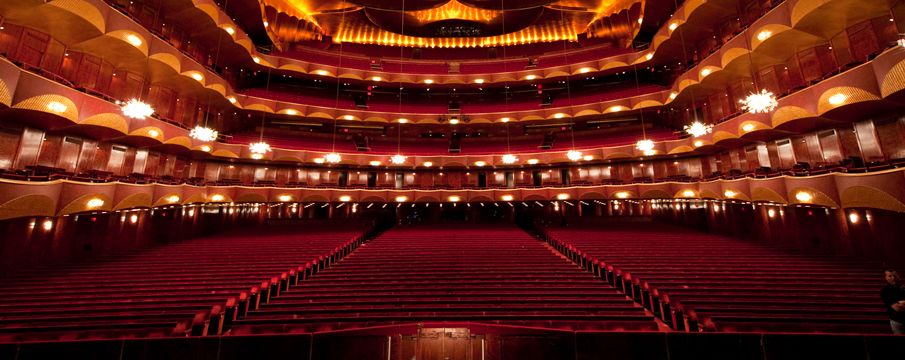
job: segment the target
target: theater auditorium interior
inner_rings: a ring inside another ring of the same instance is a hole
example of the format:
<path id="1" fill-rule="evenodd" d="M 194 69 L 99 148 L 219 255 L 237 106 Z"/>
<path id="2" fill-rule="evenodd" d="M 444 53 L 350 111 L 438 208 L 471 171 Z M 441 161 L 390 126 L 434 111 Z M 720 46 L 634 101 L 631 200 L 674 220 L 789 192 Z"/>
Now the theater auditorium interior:
<path id="1" fill-rule="evenodd" d="M 0 0 L 0 359 L 293 359 L 456 360 L 904 359 L 905 284 L 892 270 L 905 268 L 905 0 Z"/>

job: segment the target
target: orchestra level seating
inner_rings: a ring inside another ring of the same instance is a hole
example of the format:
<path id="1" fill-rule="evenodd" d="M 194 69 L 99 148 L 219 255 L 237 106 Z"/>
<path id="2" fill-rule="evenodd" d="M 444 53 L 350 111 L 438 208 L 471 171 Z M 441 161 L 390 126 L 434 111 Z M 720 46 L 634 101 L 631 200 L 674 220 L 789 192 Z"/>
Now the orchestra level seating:
<path id="1" fill-rule="evenodd" d="M 637 222 L 623 223 L 605 222 L 545 228 L 546 234 L 554 246 L 610 282 L 680 329 L 696 331 L 748 332 L 867 333 L 889 333 L 889 323 L 880 303 L 878 266 L 840 256 L 818 255 L 788 248 L 771 246 L 662 224 Z"/>
<path id="2" fill-rule="evenodd" d="M 304 225 L 271 225 L 265 229 L 253 228 L 84 261 L 35 269 L 2 280 L 3 295 L 0 299 L 0 341 L 89 339 L 102 338 L 171 336 L 178 322 L 190 322 L 199 311 L 206 311 L 273 277 L 344 246 L 364 233 L 364 229 L 351 222 L 334 225 L 318 222 Z"/>
<path id="3" fill-rule="evenodd" d="M 427 321 L 438 322 L 468 322 L 578 330 L 658 330 L 658 325 L 651 314 L 604 282 L 581 270 L 547 245 L 512 225 L 477 226 L 464 224 L 457 227 L 445 226 L 423 227 L 419 226 L 394 228 L 364 245 L 326 270 L 320 272 L 234 323 L 232 334 L 284 332 L 313 332 Z"/>

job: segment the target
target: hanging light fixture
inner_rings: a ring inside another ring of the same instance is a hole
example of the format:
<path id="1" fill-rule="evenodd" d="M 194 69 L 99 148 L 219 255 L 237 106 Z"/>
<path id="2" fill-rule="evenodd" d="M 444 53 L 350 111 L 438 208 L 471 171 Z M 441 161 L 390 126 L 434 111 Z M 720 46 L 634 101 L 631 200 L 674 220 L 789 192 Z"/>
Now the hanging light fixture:
<path id="1" fill-rule="evenodd" d="M 739 101 L 742 104 L 742 108 L 746 111 L 753 114 L 762 113 L 768 113 L 774 110 L 778 106 L 778 102 L 774 94 L 763 88 L 759 93 L 755 92 L 750 94 L 745 98 Z"/>
<path id="2" fill-rule="evenodd" d="M 713 124 L 705 124 L 699 121 L 694 121 L 692 124 L 684 126 L 684 131 L 688 134 L 694 137 L 699 137 L 711 133 L 713 128 Z"/>
<path id="3" fill-rule="evenodd" d="M 517 163 L 518 159 L 515 155 L 511 154 L 506 154 L 502 156 L 502 162 L 507 165 Z"/>
<path id="4" fill-rule="evenodd" d="M 582 160 L 583 156 L 583 152 L 576 150 L 569 150 L 567 153 L 567 158 L 572 161 L 577 161 Z"/>
<path id="5" fill-rule="evenodd" d="M 136 98 L 133 98 L 125 103 L 121 108 L 123 115 L 127 117 L 135 119 L 142 120 L 150 116 L 154 113 L 154 109 L 151 105 L 140 100 Z"/>
<path id="6" fill-rule="evenodd" d="M 750 35 L 750 27 L 745 30 L 745 37 L 750 67 L 752 82 L 754 88 L 753 92 L 743 99 L 739 100 L 743 110 L 752 114 L 765 113 L 771 112 L 777 108 L 778 104 L 776 96 L 771 92 L 766 89 L 761 89 L 758 91 L 757 77 L 755 73 Z M 738 6 L 737 11 L 740 15 L 742 12 Z"/>
<path id="7" fill-rule="evenodd" d="M 646 155 L 651 152 L 652 152 L 655 146 L 654 142 L 652 140 L 646 139 L 641 139 L 643 140 L 639 140 L 636 144 L 636 148 L 640 151 L 642 151 Z"/>
<path id="8" fill-rule="evenodd" d="M 262 117 L 260 135 L 258 142 L 254 142 L 249 144 L 249 151 L 251 152 L 254 159 L 261 159 L 266 153 L 271 151 L 271 147 L 268 143 L 264 142 L 264 132 L 265 128 L 266 112 L 262 112 Z M 272 70 L 268 69 L 265 93 L 269 99 L 269 88 L 271 77 L 271 71 Z"/>
<path id="9" fill-rule="evenodd" d="M 333 123 L 331 152 L 325 155 L 324 158 L 327 163 L 334 164 L 338 163 L 342 161 L 342 156 L 335 151 L 337 122 L 337 117 L 333 116 Z M 334 109 L 339 109 L 339 104 L 340 90 L 341 82 L 337 75 L 336 82 L 336 93 Z M 339 55 L 338 64 L 336 70 L 336 74 L 340 74 L 343 58 L 343 42 L 339 42 Z M 339 29 L 343 26 L 346 13 L 345 5 L 345 1 L 343 1 L 341 19 Z"/>
<path id="10" fill-rule="evenodd" d="M 189 136 L 192 138 L 200 141 L 209 142 L 216 140 L 218 136 L 218 132 L 215 130 L 204 126 L 198 125 L 190 131 Z"/>
<path id="11" fill-rule="evenodd" d="M 399 165 L 403 164 L 407 161 L 407 157 L 401 154 L 397 154 L 390 157 L 390 161 L 392 164 Z"/>
<path id="12" fill-rule="evenodd" d="M 396 154 L 390 157 L 390 162 L 395 165 L 402 165 L 407 161 L 407 157 L 401 153 L 401 136 L 402 124 L 409 122 L 405 117 L 402 116 L 402 110 L 403 86 L 401 78 L 400 78 L 398 86 L 399 92 L 398 97 L 397 110 L 399 114 L 397 129 L 397 150 Z M 401 24 L 401 32 L 404 36 L 404 18 L 405 14 L 404 9 L 405 4 L 403 0 L 402 5 L 402 11 L 401 13 L 403 18 Z M 404 54 L 403 51 L 404 47 L 400 46 L 400 58 L 403 58 Z M 424 83 L 429 84 L 433 83 L 433 81 L 428 79 Z"/>
<path id="13" fill-rule="evenodd" d="M 121 111 L 124 116 L 139 120 L 143 120 L 146 118 L 151 116 L 154 112 L 153 106 L 141 100 L 143 90 L 143 86 L 139 92 L 138 98 L 133 98 L 122 104 Z M 129 35 L 128 39 L 133 45 L 137 42 L 139 45 L 134 46 L 139 46 L 141 43 L 141 39 L 134 35 Z M 150 77 L 150 53 L 146 64 L 148 69 L 148 77 Z M 136 41 L 132 41 L 133 38 Z"/>

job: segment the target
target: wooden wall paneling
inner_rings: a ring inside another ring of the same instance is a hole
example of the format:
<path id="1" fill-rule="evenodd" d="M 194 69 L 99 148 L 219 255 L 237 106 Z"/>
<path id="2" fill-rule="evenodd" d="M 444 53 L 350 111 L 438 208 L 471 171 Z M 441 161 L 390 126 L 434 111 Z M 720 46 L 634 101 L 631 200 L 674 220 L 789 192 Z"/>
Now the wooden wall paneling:
<path id="1" fill-rule="evenodd" d="M 855 131 L 857 136 L 858 142 L 863 158 L 866 162 L 881 161 L 885 160 L 883 155 L 873 121 L 862 121 L 854 124 Z"/>
<path id="2" fill-rule="evenodd" d="M 82 142 L 83 142 L 81 150 L 79 154 L 78 163 L 77 162 L 76 172 L 83 172 L 88 170 L 97 169 L 93 167 L 94 163 L 94 157 L 97 151 L 97 141 L 92 139 L 83 139 Z"/>
<path id="3" fill-rule="evenodd" d="M 899 118 L 881 122 L 879 121 L 875 122 L 879 142 L 885 156 L 889 159 L 901 159 L 905 158 L 905 116 Z"/>
<path id="4" fill-rule="evenodd" d="M 109 160 L 107 166 L 107 170 L 115 175 L 126 175 L 132 172 L 130 168 L 125 166 L 126 156 L 128 149 L 122 146 L 115 145 L 111 147 L 110 152 Z"/>
<path id="5" fill-rule="evenodd" d="M 23 136 L 23 128 L 9 128 L 0 126 L 0 169 L 11 169 L 15 168 L 16 158 L 20 142 Z"/>
<path id="6" fill-rule="evenodd" d="M 824 160 L 827 164 L 834 164 L 839 163 L 842 159 L 842 154 L 838 139 L 838 137 L 835 129 L 831 129 L 829 130 L 823 131 L 817 134 L 817 136 Z"/>
<path id="7" fill-rule="evenodd" d="M 795 155 L 795 152 L 792 145 L 793 139 L 784 139 L 776 141 L 777 150 L 777 154 L 780 166 L 778 167 L 781 169 L 791 169 L 798 160 Z"/>
<path id="8" fill-rule="evenodd" d="M 26 28 L 22 34 L 16 54 L 14 58 L 23 63 L 33 67 L 39 67 L 44 55 L 47 50 L 50 39 L 50 36 L 46 34 L 36 30 Z"/>

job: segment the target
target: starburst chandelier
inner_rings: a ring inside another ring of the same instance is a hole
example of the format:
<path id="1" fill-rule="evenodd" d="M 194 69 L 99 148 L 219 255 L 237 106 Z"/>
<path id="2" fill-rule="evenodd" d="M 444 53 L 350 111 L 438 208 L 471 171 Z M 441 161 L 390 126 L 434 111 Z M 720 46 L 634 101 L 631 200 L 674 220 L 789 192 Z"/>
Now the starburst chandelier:
<path id="1" fill-rule="evenodd" d="M 646 154 L 652 151 L 653 151 L 655 145 L 653 141 L 648 139 L 641 139 L 643 140 L 639 140 L 636 144 L 636 149 Z"/>
<path id="2" fill-rule="evenodd" d="M 335 152 L 332 152 L 324 156 L 324 158 L 327 162 L 332 164 L 339 163 L 342 159 L 341 155 Z"/>
<path id="3" fill-rule="evenodd" d="M 218 136 L 218 132 L 213 129 L 199 125 L 192 129 L 189 134 L 191 138 L 201 141 L 210 142 L 216 140 Z"/>
<path id="4" fill-rule="evenodd" d="M 778 105 L 777 99 L 773 93 L 763 89 L 762 91 L 749 94 L 746 98 L 739 101 L 742 105 L 742 108 L 752 114 L 763 113 L 767 113 L 773 111 Z"/>
<path id="5" fill-rule="evenodd" d="M 260 154 L 262 155 L 267 153 L 268 152 L 272 151 L 271 147 L 268 143 L 261 141 L 257 142 L 251 143 L 249 145 L 249 151 L 254 154 Z"/>
<path id="6" fill-rule="evenodd" d="M 510 165 L 508 164 L 513 164 L 518 161 L 518 159 L 515 155 L 511 154 L 506 154 L 502 156 L 502 162 L 505 164 Z"/>
<path id="7" fill-rule="evenodd" d="M 396 154 L 391 157 L 390 160 L 391 163 L 396 165 L 400 165 L 405 163 L 407 159 L 407 157 L 401 154 Z"/>
<path id="8" fill-rule="evenodd" d="M 713 124 L 705 124 L 699 121 L 694 121 L 692 124 L 684 126 L 684 131 L 688 134 L 694 137 L 699 137 L 711 133 L 713 128 Z"/>
<path id="9" fill-rule="evenodd" d="M 134 98 L 124 104 L 121 108 L 123 115 L 127 117 L 135 119 L 142 120 L 150 116 L 155 112 L 151 105 Z"/>
<path id="10" fill-rule="evenodd" d="M 582 152 L 575 150 L 569 150 L 567 153 L 567 158 L 572 161 L 577 161 L 582 160 L 583 156 Z"/>

